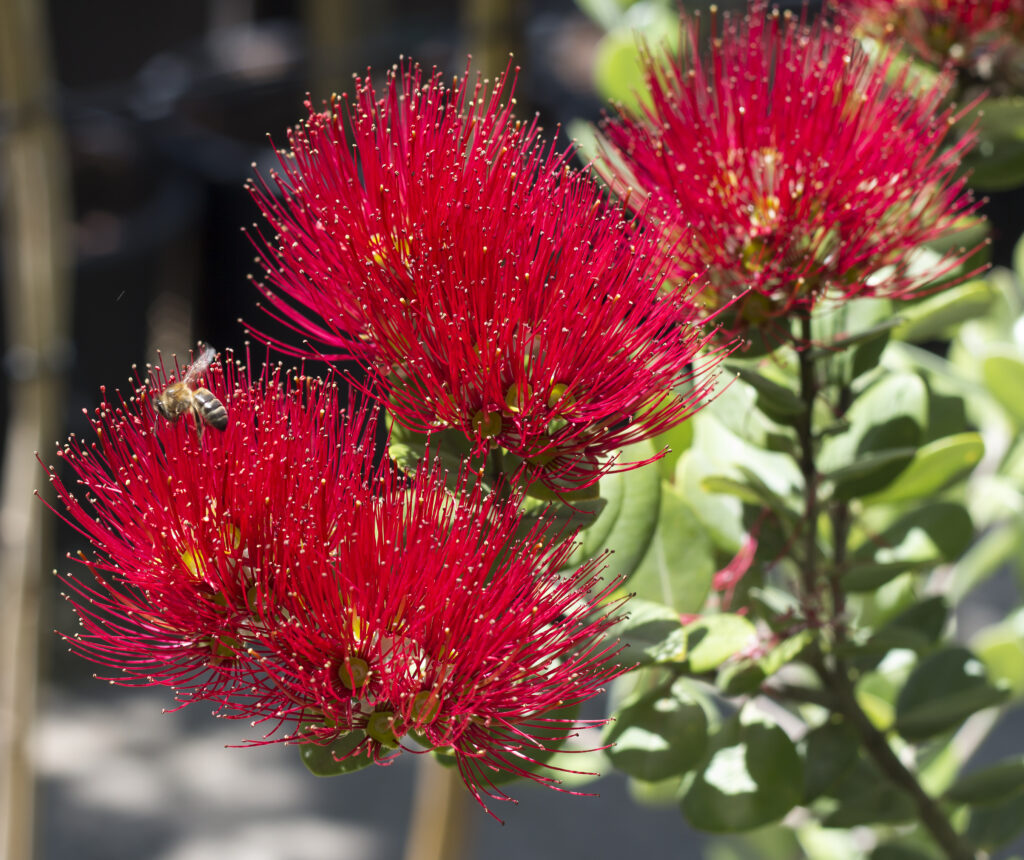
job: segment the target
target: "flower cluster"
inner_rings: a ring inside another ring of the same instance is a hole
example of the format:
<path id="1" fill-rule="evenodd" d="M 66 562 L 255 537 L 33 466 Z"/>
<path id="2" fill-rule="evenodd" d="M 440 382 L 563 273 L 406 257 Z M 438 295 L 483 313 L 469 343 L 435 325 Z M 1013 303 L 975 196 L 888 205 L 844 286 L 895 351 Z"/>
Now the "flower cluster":
<path id="1" fill-rule="evenodd" d="M 588 174 L 569 168 L 568 157 L 542 145 L 536 123 L 523 125 L 514 119 L 507 75 L 489 85 L 464 78 L 448 86 L 440 76 L 409 66 L 391 71 L 382 95 L 368 78 L 356 80 L 355 98 L 340 96 L 293 131 L 271 185 L 252 184 L 252 192 L 276 236 L 260 242 L 267 279 L 261 286 L 274 313 L 332 354 L 362 359 L 376 372 L 374 391 L 401 426 L 421 434 L 453 429 L 469 442 L 474 456 L 495 450 L 510 457 L 512 474 L 559 490 L 589 486 L 609 467 L 608 458 L 625 445 L 654 436 L 684 419 L 703 403 L 712 383 L 713 354 L 700 358 L 708 337 L 697 324 L 690 291 L 664 292 L 659 236 L 653 231 L 636 232 L 621 209 L 609 203 Z"/>
<path id="2" fill-rule="evenodd" d="M 854 23 L 858 30 L 876 39 L 896 38 L 902 40 L 923 60 L 937 67 L 952 63 L 963 74 L 980 82 L 1001 84 L 1010 81 L 1018 92 L 1024 88 L 1018 65 L 1020 47 L 1024 37 L 1024 3 L 1019 0 L 849 0 L 836 8 Z"/>
<path id="3" fill-rule="evenodd" d="M 75 492 L 50 469 L 63 517 L 87 538 L 96 552 L 79 558 L 91 575 L 64 577 L 84 629 L 70 640 L 77 651 L 116 670 L 110 681 L 172 686 L 181 701 L 213 701 L 223 715 L 270 724 L 266 739 L 323 744 L 346 738 L 348 755 L 376 762 L 407 746 L 448 751 L 477 798 L 504 796 L 492 784 L 502 772 L 554 783 L 533 767 L 540 754 L 581 725 L 565 709 L 590 697 L 621 670 L 612 659 L 621 646 L 601 635 L 615 622 L 618 602 L 607 599 L 617 582 L 601 583 L 596 572 L 601 559 L 563 572 L 574 544 L 541 523 L 527 530 L 514 500 L 447 491 L 443 472 L 426 465 L 409 478 L 374 460 L 372 410 L 341 412 L 334 384 L 269 368 L 254 380 L 243 365 L 213 365 L 205 383 L 231 416 L 226 431 L 198 433 L 188 420 L 169 424 L 154 412 L 149 397 L 171 382 L 160 367 L 128 398 L 102 404 L 92 421 L 96 439 L 91 445 L 73 437 L 58 453 L 82 490 Z"/>
<path id="4" fill-rule="evenodd" d="M 871 59 L 846 30 L 820 21 L 812 25 L 756 2 L 746 16 L 711 16 L 711 55 L 702 59 L 698 19 L 687 20 L 689 45 L 680 57 L 667 61 L 648 53 L 645 64 L 651 104 L 640 114 L 621 113 L 604 125 L 608 153 L 601 169 L 616 189 L 633 201 L 645 201 L 654 220 L 683 237 L 671 254 L 684 278 L 707 270 L 714 288 L 707 293 L 720 307 L 730 303 L 735 330 L 775 324 L 829 296 L 847 299 L 862 296 L 909 297 L 963 260 L 962 248 L 924 274 L 912 267 L 914 249 L 958 227 L 957 220 L 974 208 L 957 168 L 970 136 L 948 146 L 949 129 L 957 114 L 944 104 L 951 83 L 943 76 L 928 88 L 909 79 L 909 69 L 895 67 L 894 55 Z"/>

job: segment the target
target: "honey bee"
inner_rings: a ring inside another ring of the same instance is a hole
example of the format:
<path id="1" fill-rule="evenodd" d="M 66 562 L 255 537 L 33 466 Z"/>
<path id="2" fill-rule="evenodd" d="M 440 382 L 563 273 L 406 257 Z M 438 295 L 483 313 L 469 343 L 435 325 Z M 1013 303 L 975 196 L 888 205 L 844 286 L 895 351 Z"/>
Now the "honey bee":
<path id="1" fill-rule="evenodd" d="M 206 387 L 193 387 L 210 366 L 216 355 L 216 351 L 211 345 L 204 345 L 199 357 L 187 369 L 181 381 L 171 384 L 160 393 L 153 395 L 153 404 L 158 413 L 170 422 L 175 422 L 184 414 L 191 413 L 201 438 L 205 424 L 219 430 L 224 430 L 228 422 L 228 414 L 222 402 Z"/>

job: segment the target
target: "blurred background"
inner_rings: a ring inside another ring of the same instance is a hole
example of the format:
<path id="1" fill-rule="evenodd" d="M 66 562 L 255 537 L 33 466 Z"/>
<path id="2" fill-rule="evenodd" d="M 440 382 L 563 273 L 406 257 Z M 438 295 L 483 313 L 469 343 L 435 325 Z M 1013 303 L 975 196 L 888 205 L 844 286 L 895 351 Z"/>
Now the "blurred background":
<path id="1" fill-rule="evenodd" d="M 416 770 L 412 755 L 349 779 L 318 780 L 306 771 L 293 748 L 232 749 L 248 727 L 213 719 L 199 708 L 163 715 L 175 703 L 164 690 L 123 690 L 92 680 L 93 666 L 68 653 L 53 632 L 77 626 L 50 573 L 84 545 L 31 495 L 47 483 L 32 451 L 52 463 L 55 440 L 89 432 L 85 413 L 97 405 L 100 385 L 129 387 L 133 365 L 155 360 L 157 351 L 185 355 L 198 339 L 238 350 L 246 340 L 239 318 L 267 327 L 246 276 L 256 270 L 253 247 L 240 229 L 258 217 L 242 182 L 276 160 L 267 134 L 283 143 L 285 129 L 301 118 L 307 91 L 318 101 L 350 86 L 354 71 L 386 69 L 404 55 L 452 74 L 463 72 L 471 52 L 475 71 L 503 71 L 511 51 L 523 69 L 517 93 L 522 116 L 538 111 L 549 135 L 574 118 L 597 119 L 603 102 L 593 82 L 594 57 L 605 37 L 601 16 L 623 11 L 613 1 L 582 12 L 571 0 L 482 2 L 387 0 L 178 0 L 167 3 L 0 0 L 0 358 L 0 445 L 4 454 L 0 528 L 0 767 L 0 856 L 9 860 L 136 860 L 331 860 L 403 858 Z M 502 811 L 505 828 L 473 808 L 467 857 L 608 857 L 628 850 L 689 857 L 698 850 L 677 809 L 634 808 L 622 780 L 605 779 L 588 788 L 601 798 L 571 798 L 516 785 L 520 806 Z M 649 22 L 648 4 L 669 22 L 674 5 L 640 3 L 635 22 Z"/>

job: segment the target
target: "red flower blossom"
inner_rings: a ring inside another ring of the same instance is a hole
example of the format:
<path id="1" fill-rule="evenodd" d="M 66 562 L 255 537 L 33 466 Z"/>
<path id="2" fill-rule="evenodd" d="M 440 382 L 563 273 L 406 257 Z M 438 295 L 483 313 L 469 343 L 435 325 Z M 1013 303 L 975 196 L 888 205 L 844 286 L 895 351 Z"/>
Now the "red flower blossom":
<path id="1" fill-rule="evenodd" d="M 212 700 L 221 716 L 273 723 L 266 739 L 327 743 L 357 739 L 351 754 L 382 762 L 408 741 L 450 752 L 476 798 L 505 796 L 494 784 L 500 774 L 557 783 L 533 769 L 546 752 L 585 725 L 567 712 L 623 670 L 611 659 L 623 646 L 603 637 L 621 603 L 608 598 L 619 582 L 600 583 L 597 559 L 570 573 L 564 569 L 575 545 L 546 525 L 525 526 L 517 499 L 481 498 L 482 488 L 451 493 L 440 468 L 425 464 L 409 478 L 374 460 L 371 411 L 339 414 L 335 385 L 270 369 L 254 380 L 243 367 L 215 363 L 201 381 L 229 412 L 226 430 L 200 433 L 187 419 L 172 424 L 157 415 L 150 398 L 175 380 L 158 367 L 131 396 L 102 404 L 92 422 L 97 440 L 89 445 L 73 437 L 58 453 L 82 490 L 76 493 L 50 469 L 61 515 L 92 544 L 93 554 L 78 557 L 90 576 L 65 576 L 83 630 L 69 640 L 78 652 L 115 670 L 110 680 L 131 685 L 171 685 L 181 701 Z"/>
<path id="2" fill-rule="evenodd" d="M 301 564 L 314 547 L 330 547 L 340 499 L 367 480 L 373 466 L 362 439 L 369 415 L 343 423 L 328 417 L 338 413 L 335 386 L 269 369 L 255 381 L 243 367 L 216 363 L 206 373 L 205 384 L 230 413 L 227 429 L 199 434 L 190 419 L 170 424 L 154 412 L 149 397 L 172 381 L 161 366 L 128 398 L 102 404 L 91 422 L 98 438 L 89 445 L 73 436 L 58 453 L 83 490 L 77 493 L 50 470 L 64 518 L 92 544 L 94 556 L 79 556 L 92 575 L 89 579 L 66 576 L 84 630 L 72 639 L 73 647 L 89 658 L 122 672 L 109 680 L 138 685 L 160 684 L 175 687 L 183 700 L 229 695 L 249 669 L 244 653 L 258 634 L 251 619 L 257 584 Z"/>
<path id="3" fill-rule="evenodd" d="M 1011 33 L 1019 38 L 1024 36 L 1024 4 L 1019 0 L 844 0 L 843 4 L 835 3 L 837 10 L 848 17 L 858 29 L 875 38 L 895 37 L 904 41 L 923 59 L 936 66 L 952 63 L 984 80 L 991 78 L 995 52 L 1006 45 Z"/>
<path id="4" fill-rule="evenodd" d="M 546 752 L 585 725 L 565 711 L 599 692 L 601 685 L 623 671 L 610 660 L 623 647 L 600 636 L 613 622 L 621 601 L 606 602 L 618 582 L 601 583 L 595 572 L 600 559 L 567 574 L 564 569 L 573 547 L 539 524 L 523 537 L 517 505 L 493 495 L 481 500 L 480 489 L 451 494 L 440 469 L 423 467 L 406 482 L 385 474 L 372 501 L 350 495 L 333 552 L 295 570 L 286 592 L 273 602 L 277 615 L 262 622 L 276 629 L 261 660 L 268 679 L 260 693 L 265 720 L 293 727 L 284 739 L 329 745 L 342 740 L 348 757 L 383 762 L 407 745 L 449 752 L 477 800 L 507 798 L 494 782 L 521 775 L 552 786 L 558 781 L 536 770 Z"/>
<path id="5" fill-rule="evenodd" d="M 746 16 L 712 16 L 710 56 L 702 60 L 697 20 L 685 20 L 690 44 L 683 56 L 667 62 L 649 53 L 645 60 L 650 103 L 639 116 L 621 112 L 604 126 L 610 154 L 602 168 L 618 191 L 649 203 L 654 219 L 686 236 L 675 251 L 675 261 L 684 276 L 708 270 L 719 306 L 741 295 L 732 308 L 735 329 L 766 325 L 828 297 L 843 299 L 864 296 L 907 298 L 963 260 L 962 248 L 926 273 L 912 268 L 912 250 L 956 228 L 957 219 L 975 208 L 956 169 L 971 136 L 949 146 L 948 132 L 955 115 L 944 103 L 951 82 L 945 76 L 926 89 L 908 80 L 908 70 L 895 68 L 893 54 L 874 61 L 863 52 L 849 33 L 820 21 L 811 25 L 755 2 Z"/>
<path id="6" fill-rule="evenodd" d="M 659 237 L 632 231 L 621 210 L 606 201 L 588 175 L 569 169 L 568 156 L 541 146 L 536 123 L 516 122 L 506 76 L 490 86 L 456 78 L 451 85 L 412 66 L 390 72 L 383 96 L 365 79 L 357 79 L 355 97 L 342 96 L 289 134 L 290 152 L 281 154 L 281 171 L 271 174 L 276 191 L 253 184 L 253 195 L 277 235 L 261 245 L 268 281 L 261 286 L 275 314 L 338 356 L 357 357 L 373 366 L 379 396 L 400 424 L 419 434 L 454 428 L 470 440 L 474 454 L 501 448 L 552 487 L 586 486 L 608 465 L 597 462 L 624 445 L 654 436 L 687 417 L 702 403 L 711 383 L 706 371 L 717 359 L 697 357 L 707 340 L 690 321 L 695 313 L 687 295 L 662 295 L 663 272 L 654 262 Z"/>

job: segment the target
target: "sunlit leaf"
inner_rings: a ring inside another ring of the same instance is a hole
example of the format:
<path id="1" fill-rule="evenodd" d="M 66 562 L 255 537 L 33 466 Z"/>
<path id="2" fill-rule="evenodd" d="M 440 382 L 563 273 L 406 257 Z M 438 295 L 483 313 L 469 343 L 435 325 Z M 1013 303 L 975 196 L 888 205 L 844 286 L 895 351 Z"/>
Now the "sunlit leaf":
<path id="1" fill-rule="evenodd" d="M 946 437 L 926 444 L 919 448 L 907 466 L 892 483 L 882 490 L 865 498 L 865 504 L 890 503 L 926 498 L 938 492 L 954 481 L 968 473 L 979 463 L 984 453 L 984 443 L 980 434 L 969 432 Z"/>
<path id="2" fill-rule="evenodd" d="M 715 615 L 707 615 L 689 624 L 684 628 L 687 644 L 687 660 L 691 671 L 698 674 L 713 670 L 726 660 L 748 647 L 756 640 L 756 628 L 745 616 L 728 613 L 722 613 Z"/>
<path id="3" fill-rule="evenodd" d="M 663 482 L 659 519 L 653 539 L 629 583 L 629 588 L 637 597 L 662 603 L 681 613 L 691 614 L 699 612 L 703 607 L 710 590 L 715 568 L 711 542 L 699 519 L 680 490 Z"/>
<path id="4" fill-rule="evenodd" d="M 604 742 L 614 745 L 605 752 L 616 768 L 633 777 L 648 781 L 660 781 L 674 775 L 680 775 L 694 768 L 702 759 L 707 745 L 708 723 L 703 706 L 677 687 L 666 684 L 633 700 L 617 711 L 614 721 L 605 732 Z"/>
<path id="5" fill-rule="evenodd" d="M 994 296 L 992 289 L 985 279 L 977 279 L 944 289 L 917 302 L 906 305 L 901 308 L 902 323 L 893 331 L 895 336 L 911 342 L 920 342 L 942 336 L 950 327 L 971 318 L 984 314 L 992 305 Z"/>
<path id="6" fill-rule="evenodd" d="M 718 833 L 741 832 L 779 820 L 800 801 L 803 788 L 802 762 L 792 742 L 779 726 L 759 723 L 744 725 L 736 721 L 724 729 L 714 738 L 708 757 L 683 798 L 682 809 L 688 821 L 699 829 Z"/>

